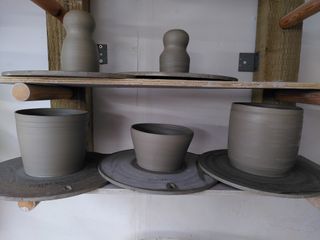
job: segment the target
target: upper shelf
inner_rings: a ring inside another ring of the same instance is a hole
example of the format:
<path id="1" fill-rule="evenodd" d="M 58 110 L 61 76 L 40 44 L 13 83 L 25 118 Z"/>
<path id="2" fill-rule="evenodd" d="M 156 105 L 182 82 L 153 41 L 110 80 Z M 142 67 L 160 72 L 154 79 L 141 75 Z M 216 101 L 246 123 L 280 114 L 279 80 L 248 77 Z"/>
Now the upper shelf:
<path id="1" fill-rule="evenodd" d="M 0 76 L 0 83 L 5 84 L 25 83 L 29 84 L 46 85 L 60 85 L 74 87 L 147 87 L 170 88 L 189 88 L 212 89 L 274 89 L 274 90 L 278 89 L 307 90 L 313 90 L 317 91 L 320 90 L 320 83 L 308 83 L 286 82 L 263 82 L 223 81 L 215 81 L 193 80 L 181 79 L 177 80 L 167 79 L 148 79 L 126 78 L 120 78 L 110 77 L 98 78 L 56 77 L 38 77 L 27 76 L 23 77 L 9 76 Z"/>

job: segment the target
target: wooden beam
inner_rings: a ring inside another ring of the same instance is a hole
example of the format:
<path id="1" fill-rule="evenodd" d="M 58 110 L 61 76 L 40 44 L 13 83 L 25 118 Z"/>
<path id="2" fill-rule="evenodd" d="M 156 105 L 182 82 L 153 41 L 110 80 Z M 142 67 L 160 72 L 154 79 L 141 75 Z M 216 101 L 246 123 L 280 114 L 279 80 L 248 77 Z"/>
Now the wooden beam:
<path id="1" fill-rule="evenodd" d="M 311 104 L 320 105 L 320 91 L 305 91 L 287 90 L 283 90 L 279 91 L 276 91 L 275 94 L 275 98 L 277 101 L 294 103 L 298 103 Z"/>
<path id="2" fill-rule="evenodd" d="M 63 99 L 71 99 L 73 96 L 73 92 L 72 88 L 65 87 L 45 86 L 35 85 L 22 83 L 18 83 L 13 86 L 12 93 L 12 95 L 19 101 L 27 101 L 42 100 Z"/>
<path id="3" fill-rule="evenodd" d="M 286 29 L 293 27 L 300 23 L 307 18 L 315 14 L 320 11 L 320 0 L 311 0 L 301 5 L 280 19 L 280 20 L 279 24 L 281 28 Z"/>
<path id="4" fill-rule="evenodd" d="M 296 26 L 296 27 L 285 31 L 280 28 L 278 20 L 288 12 L 302 4 L 304 0 L 289 0 L 285 1 L 273 0 L 259 0 L 258 7 L 257 25 L 256 34 L 256 52 L 259 52 L 259 62 L 258 71 L 253 74 L 253 81 L 274 81 L 279 80 L 287 82 L 292 81 L 297 81 L 300 62 L 301 41 L 302 35 L 302 25 Z M 263 91 L 253 91 L 252 98 L 254 102 L 270 101 L 272 99 L 267 99 L 263 97 Z"/>
<path id="5" fill-rule="evenodd" d="M 47 20 L 47 34 L 48 52 L 48 56 L 49 70 L 60 70 L 60 55 L 63 41 L 65 34 L 64 29 L 60 21 L 49 13 L 48 12 L 46 16 Z M 90 115 L 88 135 L 87 142 L 87 150 L 93 151 L 93 142 L 92 105 L 92 92 L 91 88 L 74 88 L 74 98 L 71 100 L 51 100 L 51 107 L 56 108 L 70 108 L 86 110 L 88 111 Z M 63 8 L 67 11 L 72 9 L 76 9 L 88 11 L 90 10 L 90 0 L 57 0 Z M 24 206 L 35 206 L 38 204 L 35 202 L 20 202 L 17 204 Z"/>
<path id="6" fill-rule="evenodd" d="M 43 9 L 48 13 L 60 20 L 62 22 L 63 22 L 63 18 L 66 12 L 66 10 L 55 0 L 30 0 L 33 2 Z"/>

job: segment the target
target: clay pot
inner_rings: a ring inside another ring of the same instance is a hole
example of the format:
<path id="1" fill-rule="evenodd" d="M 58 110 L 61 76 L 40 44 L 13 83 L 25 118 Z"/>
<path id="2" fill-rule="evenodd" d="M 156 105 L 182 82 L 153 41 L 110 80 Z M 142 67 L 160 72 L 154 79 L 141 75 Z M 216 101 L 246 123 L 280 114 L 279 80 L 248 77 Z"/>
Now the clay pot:
<path id="1" fill-rule="evenodd" d="M 189 37 L 188 33 L 183 30 L 179 29 L 173 29 L 167 32 L 166 32 L 163 38 L 164 49 L 160 56 L 160 72 L 189 72 L 190 57 L 186 50 L 187 46 L 189 42 Z"/>
<path id="2" fill-rule="evenodd" d="M 240 170 L 257 175 L 271 177 L 276 177 L 285 175 L 294 165 L 296 161 L 299 148 L 303 119 L 303 109 L 298 107 L 262 104 L 246 103 L 233 103 L 230 116 L 228 144 L 228 156 L 232 165 Z"/>
<path id="3" fill-rule="evenodd" d="M 55 177 L 67 175 L 76 172 L 82 168 L 84 164 L 86 149 L 86 133 L 88 121 L 88 114 L 86 111 L 66 109 L 28 109 L 24 110 L 20 110 L 15 113 L 18 138 L 24 169 L 27 174 L 34 177 Z"/>
<path id="4" fill-rule="evenodd" d="M 173 172 L 178 170 L 182 167 L 187 150 L 193 137 L 193 132 L 191 129 L 181 126 L 151 123 L 145 123 L 141 124 L 136 124 L 131 127 L 131 133 L 138 166 L 151 171 L 164 172 Z"/>

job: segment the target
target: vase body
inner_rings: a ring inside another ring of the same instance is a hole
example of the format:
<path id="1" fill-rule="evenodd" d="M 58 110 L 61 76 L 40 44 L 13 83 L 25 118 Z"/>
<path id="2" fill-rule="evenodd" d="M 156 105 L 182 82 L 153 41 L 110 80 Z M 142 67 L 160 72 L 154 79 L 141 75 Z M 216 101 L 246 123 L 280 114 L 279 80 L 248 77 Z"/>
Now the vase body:
<path id="1" fill-rule="evenodd" d="M 298 107 L 285 106 L 261 104 L 247 103 L 233 103 L 230 116 L 228 144 L 228 156 L 232 165 L 240 170 L 257 175 L 271 177 L 276 177 L 285 175 L 294 165 L 297 159 L 302 128 L 303 116 L 303 110 Z"/>
<path id="2" fill-rule="evenodd" d="M 92 36 L 95 26 L 94 20 L 89 13 L 79 10 L 70 10 L 64 17 L 64 22 L 63 22 L 66 32 L 66 36 L 63 43 L 61 54 L 61 70 L 66 71 L 98 72 L 99 70 L 98 53 L 97 48 Z"/>
<path id="3" fill-rule="evenodd" d="M 163 39 L 164 49 L 160 56 L 160 72 L 189 72 L 190 61 L 190 57 L 186 50 L 187 46 L 189 42 L 189 35 L 184 30 L 178 29 L 174 29 L 165 33 Z"/>

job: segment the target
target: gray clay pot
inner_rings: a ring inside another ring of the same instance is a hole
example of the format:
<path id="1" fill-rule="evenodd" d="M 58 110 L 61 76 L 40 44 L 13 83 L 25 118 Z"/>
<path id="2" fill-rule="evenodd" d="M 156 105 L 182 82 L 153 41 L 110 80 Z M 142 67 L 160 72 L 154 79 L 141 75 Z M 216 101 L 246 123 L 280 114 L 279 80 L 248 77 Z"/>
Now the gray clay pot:
<path id="1" fill-rule="evenodd" d="M 97 48 L 96 44 L 93 39 L 92 36 L 95 26 L 94 20 L 91 15 L 87 12 L 79 10 L 71 10 L 64 16 L 63 23 L 66 30 L 66 36 L 63 42 L 61 53 L 61 70 L 68 71 L 99 72 L 99 62 Z"/>
<path id="2" fill-rule="evenodd" d="M 138 165 L 143 168 L 151 171 L 164 172 L 173 172 L 180 169 L 182 167 L 186 153 L 193 137 L 193 132 L 191 129 L 181 126 L 151 123 L 143 123 L 141 124 L 136 124 L 131 127 L 131 134 Z"/>
<path id="3" fill-rule="evenodd" d="M 296 107 L 264 104 L 244 103 L 233 103 L 230 116 L 228 146 L 228 156 L 232 165 L 240 170 L 257 175 L 271 177 L 283 176 L 293 167 L 296 161 L 299 148 L 303 119 L 303 109 Z"/>
<path id="4" fill-rule="evenodd" d="M 187 46 L 189 42 L 189 35 L 184 30 L 178 29 L 174 29 L 165 33 L 163 39 L 164 49 L 160 56 L 160 72 L 189 72 L 190 58 L 186 50 Z"/>
<path id="5" fill-rule="evenodd" d="M 86 149 L 86 133 L 88 121 L 88 114 L 86 111 L 67 109 L 32 109 L 20 110 L 15 113 L 18 138 L 24 169 L 27 174 L 34 177 L 55 177 L 67 175 L 76 172 L 82 168 L 84 164 Z"/>

